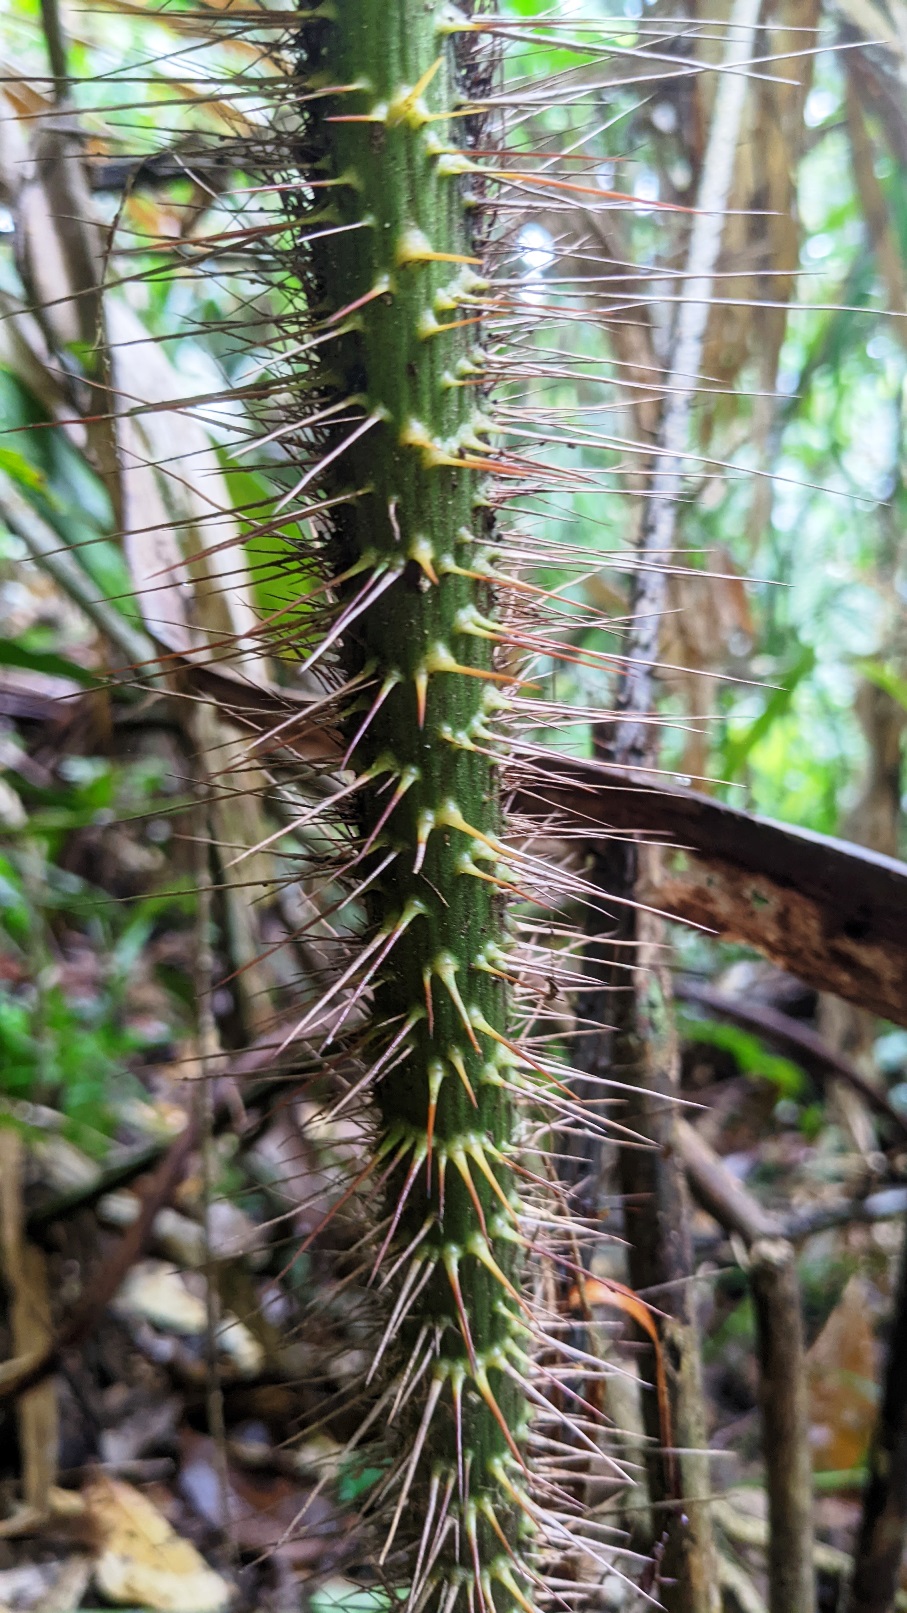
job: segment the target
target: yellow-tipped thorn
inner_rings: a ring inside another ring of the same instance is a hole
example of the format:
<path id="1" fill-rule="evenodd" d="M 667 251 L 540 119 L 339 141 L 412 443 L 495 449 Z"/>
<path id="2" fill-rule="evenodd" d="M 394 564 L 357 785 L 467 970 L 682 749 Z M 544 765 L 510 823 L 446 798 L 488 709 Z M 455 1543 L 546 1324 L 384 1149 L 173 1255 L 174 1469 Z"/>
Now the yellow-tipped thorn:
<path id="1" fill-rule="evenodd" d="M 462 1419 L 462 1390 L 465 1377 L 465 1372 L 461 1364 L 455 1363 L 451 1371 L 451 1385 L 452 1399 L 455 1417 L 458 1488 L 461 1504 L 465 1506 L 466 1490 L 466 1472 L 464 1460 Z"/>
<path id="2" fill-rule="evenodd" d="M 436 1119 L 437 1105 L 434 1098 L 430 1098 L 427 1109 L 426 1130 L 426 1191 L 430 1191 L 433 1150 L 433 1139 Z"/>
<path id="3" fill-rule="evenodd" d="M 395 114 L 399 111 L 399 115 L 403 115 L 412 110 L 417 102 L 434 79 L 444 62 L 444 58 L 442 54 L 433 62 L 407 94 L 394 107 Z"/>
<path id="4" fill-rule="evenodd" d="M 417 540 L 412 546 L 410 550 L 409 558 L 419 565 L 424 574 L 433 585 L 439 585 L 439 577 L 433 563 L 434 557 L 432 547 L 428 540 L 424 537 Z"/>
<path id="5" fill-rule="evenodd" d="M 429 810 L 421 814 L 418 827 L 417 842 L 417 849 L 412 872 L 416 875 L 420 871 L 424 861 L 428 840 L 435 823 L 434 813 Z"/>
<path id="6" fill-rule="evenodd" d="M 463 1181 L 476 1212 L 484 1238 L 487 1244 L 488 1235 L 486 1218 L 469 1168 L 469 1164 L 465 1152 L 460 1146 L 450 1151 L 450 1156 Z"/>
<path id="7" fill-rule="evenodd" d="M 476 1388 L 497 1422 L 514 1457 L 525 1473 L 526 1469 L 525 1460 L 513 1437 L 490 1386 L 484 1366 L 474 1364 L 473 1369 Z"/>
<path id="8" fill-rule="evenodd" d="M 472 863 L 461 868 L 461 872 L 468 872 L 471 876 L 491 884 L 501 891 L 507 891 L 528 902 L 532 902 L 532 897 L 511 881 L 503 880 L 487 871 L 480 869 Z M 481 967 L 485 972 L 496 975 L 504 980 L 513 981 L 513 977 L 493 968 L 486 964 L 473 966 Z"/>
<path id="9" fill-rule="evenodd" d="M 458 1264 L 455 1256 L 445 1249 L 443 1257 L 445 1267 L 453 1294 L 459 1320 L 461 1334 L 466 1348 L 472 1372 L 481 1393 L 476 1355 L 458 1274 Z M 488 1394 L 492 1395 L 489 1387 Z"/>
<path id="10" fill-rule="evenodd" d="M 456 983 L 456 963 L 450 956 L 443 956 L 435 962 L 433 969 L 446 988 L 457 1010 L 474 1050 L 479 1053 L 480 1049 L 472 1022 Z"/>
<path id="11" fill-rule="evenodd" d="M 418 261 L 430 261 L 456 263 L 467 265 L 481 265 L 482 261 L 480 258 L 459 254 L 430 251 L 422 254 Z"/>
<path id="12" fill-rule="evenodd" d="M 458 663 L 444 668 L 443 670 L 477 678 L 485 681 L 526 689 L 538 690 L 540 686 L 536 683 L 517 678 L 508 673 L 498 673 L 484 669 L 468 667 Z"/>
<path id="13" fill-rule="evenodd" d="M 457 829 L 483 844 L 498 857 L 506 857 L 506 848 L 498 841 L 489 837 L 468 822 L 454 803 L 449 803 L 438 817 L 438 821 Z"/>
<path id="14" fill-rule="evenodd" d="M 418 726 L 420 731 L 424 728 L 426 709 L 429 674 L 426 668 L 422 667 L 415 673 L 416 700 L 417 704 Z"/>
<path id="15" fill-rule="evenodd" d="M 494 1277 L 525 1314 L 531 1315 L 531 1311 L 524 1298 L 503 1271 L 491 1253 L 487 1237 L 475 1235 L 469 1245 L 470 1250 Z"/>
<path id="16" fill-rule="evenodd" d="M 517 1603 L 524 1613 L 538 1613 L 538 1609 L 521 1592 L 507 1564 L 498 1566 L 496 1570 L 496 1577 Z M 499 1534 L 505 1546 L 510 1550 L 508 1543 L 502 1533 L 496 1519 L 486 1511 L 486 1516 L 493 1529 Z"/>
<path id="17" fill-rule="evenodd" d="M 440 1061 L 436 1061 L 431 1064 L 428 1074 L 429 1096 L 426 1124 L 426 1145 L 427 1187 L 430 1188 L 433 1145 L 437 1108 L 437 1100 L 445 1073 L 443 1065 Z"/>
<path id="18" fill-rule="evenodd" d="M 458 1048 L 452 1046 L 448 1051 L 448 1058 L 459 1077 L 474 1107 L 478 1108 L 478 1101 L 468 1076 L 464 1060 Z"/>
<path id="19" fill-rule="evenodd" d="M 519 1218 L 501 1186 L 490 1167 L 481 1142 L 474 1140 L 467 1145 L 467 1151 L 482 1173 L 502 1205 L 506 1213 L 515 1224 L 519 1225 Z"/>

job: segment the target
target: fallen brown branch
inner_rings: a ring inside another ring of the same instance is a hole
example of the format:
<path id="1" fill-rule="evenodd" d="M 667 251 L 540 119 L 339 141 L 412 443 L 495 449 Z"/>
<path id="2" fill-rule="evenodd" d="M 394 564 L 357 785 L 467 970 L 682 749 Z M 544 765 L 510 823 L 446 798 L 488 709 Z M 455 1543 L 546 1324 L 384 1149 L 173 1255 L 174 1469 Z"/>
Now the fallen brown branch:
<path id="1" fill-rule="evenodd" d="M 726 1167 L 720 1158 L 692 1126 L 681 1120 L 678 1127 L 678 1144 L 693 1196 L 699 1204 L 727 1232 L 737 1233 L 748 1245 L 758 1238 L 782 1237 L 797 1245 L 816 1234 L 837 1226 L 871 1224 L 905 1215 L 907 1211 L 907 1188 L 900 1186 L 887 1187 L 862 1197 L 835 1198 L 793 1209 L 785 1213 L 765 1209 L 750 1191 Z M 705 1237 L 696 1239 L 697 1255 L 711 1259 L 719 1253 L 723 1240 Z"/>
<path id="2" fill-rule="evenodd" d="M 705 795 L 606 764 L 557 758 L 527 767 L 512 799 L 518 812 L 535 823 L 550 821 L 554 835 L 565 810 L 589 831 L 590 851 L 616 835 L 643 836 L 680 850 L 666 859 L 657 884 L 644 894 L 651 903 L 681 921 L 699 924 L 725 939 L 741 941 L 820 990 L 833 992 L 898 1024 L 907 1025 L 907 864 L 865 848 L 729 807 Z M 224 669 L 183 660 L 180 677 L 187 689 L 218 700 L 251 734 L 279 730 L 272 747 L 291 743 L 298 754 L 323 767 L 339 756 L 336 738 L 328 728 L 312 729 L 306 719 L 306 701 L 296 693 L 255 688 Z"/>
<path id="3" fill-rule="evenodd" d="M 658 877 L 640 896 L 678 920 L 696 923 L 724 938 L 744 942 L 816 988 L 834 993 L 898 1024 L 907 1024 L 907 864 L 843 841 L 774 822 L 721 804 L 706 796 L 592 762 L 557 761 L 557 765 L 538 766 L 515 793 L 515 805 L 526 818 L 549 821 L 556 835 L 558 818 L 566 811 L 588 827 L 590 841 L 622 834 L 652 838 L 681 849 L 666 858 Z"/>

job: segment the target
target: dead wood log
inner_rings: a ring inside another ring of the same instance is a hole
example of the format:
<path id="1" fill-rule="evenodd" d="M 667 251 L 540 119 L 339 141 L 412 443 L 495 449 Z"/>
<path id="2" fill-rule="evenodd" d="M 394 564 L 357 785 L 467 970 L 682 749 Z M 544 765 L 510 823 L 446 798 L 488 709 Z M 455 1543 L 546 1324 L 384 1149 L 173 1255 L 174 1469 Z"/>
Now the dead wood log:
<path id="1" fill-rule="evenodd" d="M 679 849 L 659 859 L 661 866 L 639 897 L 676 919 L 697 924 L 721 937 L 745 943 L 818 989 L 834 993 L 900 1025 L 907 1024 L 907 864 L 853 844 L 753 815 L 694 792 L 595 762 L 559 761 L 556 768 L 536 766 L 515 794 L 515 804 L 528 820 L 548 820 L 556 835 L 558 817 L 566 809 L 587 826 L 591 850 L 599 833 L 605 841 L 628 833 Z"/>

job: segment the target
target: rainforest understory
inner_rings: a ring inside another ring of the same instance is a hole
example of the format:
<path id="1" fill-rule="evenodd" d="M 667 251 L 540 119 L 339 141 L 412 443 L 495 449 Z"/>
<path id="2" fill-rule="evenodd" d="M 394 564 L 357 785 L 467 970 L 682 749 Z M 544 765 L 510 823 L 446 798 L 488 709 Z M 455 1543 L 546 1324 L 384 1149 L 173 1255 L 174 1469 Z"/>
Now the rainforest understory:
<path id="1" fill-rule="evenodd" d="M 878 1613 L 899 1606 L 907 1503 L 907 1305 L 901 1236 L 907 1205 L 907 878 L 901 825 L 904 289 L 897 183 L 907 144 L 891 83 L 906 68 L 900 44 L 870 40 L 860 19 L 787 0 L 701 12 L 404 0 L 74 9 L 11 12 L 3 78 L 0 443 L 0 818 L 0 1431 L 0 1606 L 329 1613 L 527 1613 L 578 1608 Z"/>

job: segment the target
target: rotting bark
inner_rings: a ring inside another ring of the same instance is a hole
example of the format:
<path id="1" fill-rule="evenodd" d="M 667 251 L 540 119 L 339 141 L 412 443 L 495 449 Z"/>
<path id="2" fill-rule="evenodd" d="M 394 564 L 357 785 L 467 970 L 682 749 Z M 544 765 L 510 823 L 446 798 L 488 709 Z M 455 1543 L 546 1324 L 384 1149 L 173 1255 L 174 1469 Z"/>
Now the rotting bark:
<path id="1" fill-rule="evenodd" d="M 849 894 L 853 919 L 828 901 L 800 900 L 800 895 L 762 874 L 741 878 L 716 858 L 708 867 L 664 875 L 639 895 L 670 913 L 722 936 L 754 946 L 773 962 L 796 973 L 805 982 L 903 1024 L 907 1008 L 907 949 L 904 935 L 890 950 L 885 942 L 867 937 L 866 893 L 851 887 Z"/>
<path id="2" fill-rule="evenodd" d="M 901 1254 L 893 1322 L 881 1404 L 870 1453 L 861 1524 L 856 1547 L 854 1572 L 846 1607 L 848 1613 L 887 1613 L 894 1607 L 907 1533 L 907 1236 Z"/>
<path id="3" fill-rule="evenodd" d="M 594 848 L 596 827 L 602 832 L 597 850 L 607 854 L 607 838 L 626 831 L 657 836 L 683 849 L 683 868 L 664 855 L 637 894 L 661 913 L 749 945 L 817 989 L 831 991 L 901 1025 L 907 1022 L 907 864 L 837 839 L 763 819 L 681 787 L 668 787 L 641 773 L 602 764 L 560 761 L 556 769 L 537 767 L 533 784 L 524 783 L 514 804 L 534 824 L 568 808 L 585 827 Z"/>

